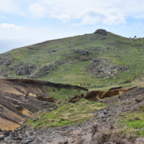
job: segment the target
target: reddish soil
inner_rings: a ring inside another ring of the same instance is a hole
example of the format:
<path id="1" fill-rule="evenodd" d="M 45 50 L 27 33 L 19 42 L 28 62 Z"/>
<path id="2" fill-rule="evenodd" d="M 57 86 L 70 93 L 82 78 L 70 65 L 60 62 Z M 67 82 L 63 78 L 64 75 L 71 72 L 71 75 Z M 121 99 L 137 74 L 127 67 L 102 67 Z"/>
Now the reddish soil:
<path id="1" fill-rule="evenodd" d="M 87 92 L 84 96 L 84 94 L 80 95 L 77 95 L 73 97 L 69 100 L 69 102 L 74 103 L 78 101 L 79 99 L 84 98 L 88 100 L 97 101 L 101 99 L 102 99 L 115 96 L 121 95 L 125 93 L 130 90 L 134 89 L 136 87 L 126 88 L 121 89 L 123 88 L 121 87 L 115 87 L 117 88 L 112 88 L 107 91 L 103 91 L 95 90 Z"/>

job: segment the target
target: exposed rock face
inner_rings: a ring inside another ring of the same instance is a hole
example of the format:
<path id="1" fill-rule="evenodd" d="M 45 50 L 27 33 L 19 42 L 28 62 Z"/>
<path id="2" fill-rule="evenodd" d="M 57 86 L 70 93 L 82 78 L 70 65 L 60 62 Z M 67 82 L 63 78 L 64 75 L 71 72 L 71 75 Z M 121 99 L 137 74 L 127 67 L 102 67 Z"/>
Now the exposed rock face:
<path id="1" fill-rule="evenodd" d="M 17 73 L 15 74 L 19 76 L 22 75 L 30 75 L 36 68 L 36 66 L 34 65 L 21 62 L 16 65 L 13 65 L 15 58 L 14 58 L 9 55 L 5 55 L 2 57 L 0 57 L 0 67 L 2 67 L 2 69 L 0 73 L 4 76 L 9 77 L 7 71 L 8 68 L 12 73 L 13 70 L 13 73 Z"/>
<path id="2" fill-rule="evenodd" d="M 94 59 L 92 63 L 88 68 L 88 69 L 90 73 L 98 78 L 103 78 L 107 79 L 105 78 L 110 78 L 114 76 L 119 72 L 117 71 L 126 71 L 128 70 L 127 67 L 115 65 L 109 60 L 105 58 L 99 57 L 101 58 L 98 58 Z"/>
<path id="3" fill-rule="evenodd" d="M 14 67 L 17 69 L 16 72 L 17 75 L 29 75 L 37 68 L 35 67 L 37 66 L 28 64 L 20 63 L 19 64 L 19 65 Z"/>
<path id="4" fill-rule="evenodd" d="M 3 54 L 0 58 L 0 75 L 2 75 L 4 77 L 9 77 L 9 75 L 8 70 L 14 71 L 12 70 L 15 68 L 11 67 L 11 66 L 13 62 L 15 59 L 16 58 L 14 58 L 9 55 L 4 54 L 4 56 Z"/>
<path id="5" fill-rule="evenodd" d="M 29 76 L 31 78 L 35 78 L 44 76 L 48 74 L 54 70 L 60 65 L 64 63 L 61 61 L 57 61 L 57 62 L 43 66 L 42 67 L 38 69 Z"/>
<path id="6" fill-rule="evenodd" d="M 92 53 L 88 50 L 76 49 L 73 50 L 73 51 L 75 55 L 75 58 L 79 60 L 80 61 L 87 61 L 92 59 L 91 56 Z"/>
<path id="7" fill-rule="evenodd" d="M 9 66 L 13 61 L 15 59 L 10 56 L 3 56 L 5 57 L 0 57 L 0 65 Z"/>
<path id="8" fill-rule="evenodd" d="M 73 50 L 74 52 L 74 53 L 85 56 L 89 56 L 91 54 L 90 51 L 78 49 Z"/>
<path id="9" fill-rule="evenodd" d="M 107 35 L 107 31 L 103 29 L 99 29 L 95 31 L 94 34 L 105 35 Z"/>

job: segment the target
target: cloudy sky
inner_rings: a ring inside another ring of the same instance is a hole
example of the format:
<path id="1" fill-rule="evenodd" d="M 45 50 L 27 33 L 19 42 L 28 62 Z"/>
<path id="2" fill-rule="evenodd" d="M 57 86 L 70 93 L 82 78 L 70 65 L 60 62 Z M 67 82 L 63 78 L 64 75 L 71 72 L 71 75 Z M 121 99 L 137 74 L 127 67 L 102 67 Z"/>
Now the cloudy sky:
<path id="1" fill-rule="evenodd" d="M 54 39 L 71 36 L 94 32 L 97 28 L 102 28 L 117 34 L 127 37 L 132 37 L 135 35 L 138 37 L 144 37 L 144 0 L 91 0 L 0 0 L 0 53 L 7 51 L 11 49 L 47 40 Z"/>

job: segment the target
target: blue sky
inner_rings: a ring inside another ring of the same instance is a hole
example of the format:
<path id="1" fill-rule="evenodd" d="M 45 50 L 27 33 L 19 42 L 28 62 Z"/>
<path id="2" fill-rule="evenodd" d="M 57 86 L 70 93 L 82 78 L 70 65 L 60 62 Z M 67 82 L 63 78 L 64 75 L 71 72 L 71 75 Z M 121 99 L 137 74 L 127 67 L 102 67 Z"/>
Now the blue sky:
<path id="1" fill-rule="evenodd" d="M 11 49 L 35 43 L 48 40 L 83 34 L 88 33 L 93 33 L 97 29 L 102 28 L 117 34 L 127 37 L 132 37 L 136 35 L 138 37 L 144 37 L 144 0 L 91 0 L 20 0 L 0 0 L 0 53 L 6 52 Z"/>

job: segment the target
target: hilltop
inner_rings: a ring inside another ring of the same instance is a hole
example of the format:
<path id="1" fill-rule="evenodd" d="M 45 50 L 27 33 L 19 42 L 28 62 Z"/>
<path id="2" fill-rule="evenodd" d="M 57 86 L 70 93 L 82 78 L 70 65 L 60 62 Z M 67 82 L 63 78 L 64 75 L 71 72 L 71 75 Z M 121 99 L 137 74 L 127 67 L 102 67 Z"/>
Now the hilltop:
<path id="1" fill-rule="evenodd" d="M 91 34 L 87 34 L 73 37 L 48 41 L 16 49 L 0 55 L 0 75 L 10 78 L 32 78 L 40 80 L 47 80 L 52 82 L 61 83 L 65 83 L 83 86 L 91 88 L 95 88 L 99 86 L 106 86 L 115 84 L 124 83 L 130 82 L 136 79 L 139 79 L 143 77 L 144 65 L 143 66 L 144 60 L 143 54 L 144 52 L 144 39 L 142 38 L 135 39 L 127 38 L 100 29 L 95 32 Z"/>

